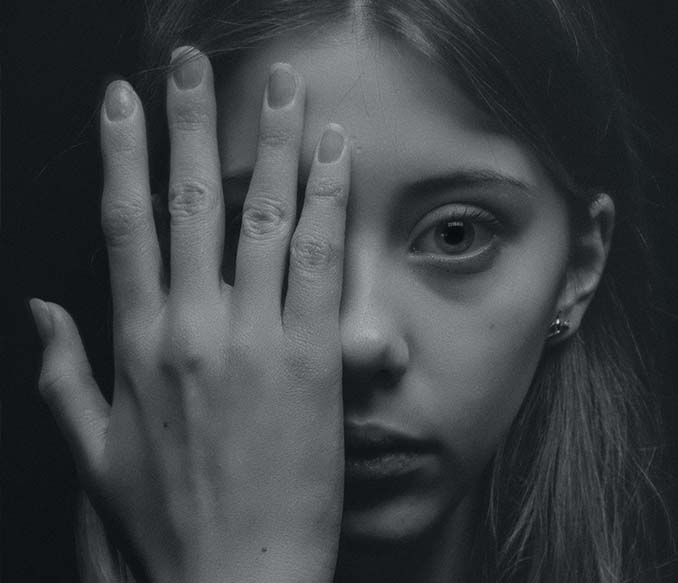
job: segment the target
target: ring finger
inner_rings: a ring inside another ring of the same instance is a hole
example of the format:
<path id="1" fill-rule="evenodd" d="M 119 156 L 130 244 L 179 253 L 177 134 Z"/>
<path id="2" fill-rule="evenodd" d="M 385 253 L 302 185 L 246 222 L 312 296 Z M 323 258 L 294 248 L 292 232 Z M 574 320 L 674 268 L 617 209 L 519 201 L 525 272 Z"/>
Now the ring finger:
<path id="1" fill-rule="evenodd" d="M 248 192 L 243 206 L 242 221 L 237 254 L 234 287 L 234 302 L 245 318 L 260 318 L 264 312 L 280 321 L 282 291 L 290 240 L 296 218 L 296 201 L 298 186 L 299 151 L 303 130 L 305 91 L 302 78 L 287 64 L 277 64 L 272 66 L 261 112 L 256 164 Z"/>

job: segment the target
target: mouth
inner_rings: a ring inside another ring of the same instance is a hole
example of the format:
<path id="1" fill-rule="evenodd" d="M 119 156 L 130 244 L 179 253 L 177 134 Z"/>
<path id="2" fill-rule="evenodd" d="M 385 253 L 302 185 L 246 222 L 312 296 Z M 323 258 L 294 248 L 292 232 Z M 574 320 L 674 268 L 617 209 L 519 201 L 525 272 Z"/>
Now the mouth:
<path id="1" fill-rule="evenodd" d="M 345 447 L 345 478 L 348 485 L 354 484 L 359 486 L 374 485 L 382 485 L 386 482 L 401 481 L 415 478 L 432 462 L 438 449 L 435 443 L 430 440 L 424 439 L 374 423 L 365 423 L 359 424 L 346 422 L 344 431 Z"/>

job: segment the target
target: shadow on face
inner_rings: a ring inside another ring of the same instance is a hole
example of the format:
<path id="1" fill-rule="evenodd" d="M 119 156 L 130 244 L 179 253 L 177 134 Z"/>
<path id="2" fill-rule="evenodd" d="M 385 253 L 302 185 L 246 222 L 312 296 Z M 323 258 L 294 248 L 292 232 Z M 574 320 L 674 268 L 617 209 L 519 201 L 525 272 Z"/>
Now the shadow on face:
<path id="1" fill-rule="evenodd" d="M 566 276 L 570 240 L 566 205 L 529 149 L 500 132 L 443 72 L 401 43 L 379 37 L 368 39 L 340 25 L 326 38 L 283 37 L 254 51 L 218 84 L 220 155 L 224 177 L 249 176 L 255 163 L 260 105 L 271 63 L 288 62 L 303 76 L 307 89 L 305 123 L 299 171 L 298 213 L 303 205 L 304 186 L 320 131 L 329 121 L 341 124 L 352 139 L 352 162 L 340 321 L 344 368 L 345 421 L 349 426 L 395 432 L 427 447 L 421 452 L 394 451 L 392 456 L 348 450 L 344 536 L 350 539 L 393 542 L 418 538 L 442 523 L 457 524 L 450 517 L 473 492 L 500 439 L 513 420 L 533 378 Z M 232 269 L 237 237 L 237 213 L 247 193 L 247 180 L 226 180 L 225 196 L 233 214 L 225 264 Z"/>

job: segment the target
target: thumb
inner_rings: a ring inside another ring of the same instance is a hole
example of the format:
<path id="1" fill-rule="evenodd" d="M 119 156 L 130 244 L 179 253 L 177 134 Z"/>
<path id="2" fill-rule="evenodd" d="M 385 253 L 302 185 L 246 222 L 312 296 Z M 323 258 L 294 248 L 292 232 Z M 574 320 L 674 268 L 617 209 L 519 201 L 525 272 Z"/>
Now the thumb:
<path id="1" fill-rule="evenodd" d="M 43 361 L 38 384 L 40 391 L 68 442 L 75 457 L 76 464 L 87 480 L 95 480 L 102 460 L 110 407 L 102 395 L 94 379 L 77 327 L 68 313 L 59 305 L 32 298 L 29 303 L 43 346 Z"/>

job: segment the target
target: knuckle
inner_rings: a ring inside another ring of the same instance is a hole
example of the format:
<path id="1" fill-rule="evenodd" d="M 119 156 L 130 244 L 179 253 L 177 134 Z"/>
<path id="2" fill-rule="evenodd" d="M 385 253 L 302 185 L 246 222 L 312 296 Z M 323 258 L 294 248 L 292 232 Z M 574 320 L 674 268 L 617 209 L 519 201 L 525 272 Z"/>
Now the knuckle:
<path id="1" fill-rule="evenodd" d="M 262 197 L 260 196 L 246 201 L 243 208 L 242 218 L 241 222 L 243 234 L 254 239 L 265 239 L 280 232 L 281 228 L 285 223 L 289 215 L 288 204 L 280 200 L 270 197 Z"/>
<path id="2" fill-rule="evenodd" d="M 131 196 L 124 200 L 113 197 L 109 200 L 105 196 L 102 205 L 102 229 L 106 238 L 110 244 L 115 245 L 123 244 L 136 234 L 146 223 L 148 216 L 147 206 L 141 199 L 141 195 L 137 196 Z"/>
<path id="3" fill-rule="evenodd" d="M 44 371 L 40 376 L 38 384 L 39 391 L 44 398 L 48 399 L 52 398 L 55 394 L 59 393 L 63 386 L 71 381 L 71 376 L 68 372 L 61 370 Z"/>
<path id="4" fill-rule="evenodd" d="M 333 201 L 339 205 L 343 205 L 347 198 L 347 187 L 343 182 L 335 178 L 327 177 L 318 177 L 309 182 L 307 189 L 307 195 L 314 198 L 325 199 Z"/>
<path id="5" fill-rule="evenodd" d="M 180 220 L 190 218 L 202 214 L 211 210 L 214 205 L 212 194 L 213 187 L 202 180 L 192 178 L 175 181 L 169 188 L 168 206 L 169 212 L 173 220 L 178 219 Z"/>
<path id="6" fill-rule="evenodd" d="M 304 272 L 309 272 L 324 271 L 333 266 L 338 260 L 339 253 L 337 248 L 327 240 L 315 235 L 305 234 L 303 235 L 295 235 L 292 240 L 290 248 L 290 259 L 291 265 Z"/>
<path id="7" fill-rule="evenodd" d="M 175 105 L 170 116 L 170 127 L 175 130 L 189 132 L 202 129 L 210 124 L 211 120 L 210 115 L 199 103 L 193 102 L 189 102 Z"/>
<path id="8" fill-rule="evenodd" d="M 169 378 L 191 376 L 198 376 L 205 372 L 210 366 L 210 347 L 200 333 L 192 324 L 178 323 L 173 326 L 159 357 L 159 368 Z"/>
<path id="9" fill-rule="evenodd" d="M 69 363 L 64 362 L 42 371 L 39 378 L 38 385 L 40 393 L 45 400 L 62 400 L 68 395 L 73 393 L 82 384 L 86 374 L 80 369 L 84 369 L 89 365 L 85 362 Z"/>
<path id="10" fill-rule="evenodd" d="M 109 163 L 115 166 L 127 167 L 130 159 L 136 159 L 139 153 L 140 149 L 139 139 L 131 129 L 127 127 L 123 127 L 114 131 L 108 131 L 107 136 L 105 152 L 109 153 Z"/>
<path id="11" fill-rule="evenodd" d="M 295 137 L 294 132 L 288 128 L 272 126 L 265 126 L 260 129 L 259 136 L 259 145 L 264 148 L 276 149 L 283 148 L 294 143 Z"/>

